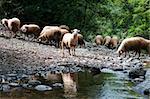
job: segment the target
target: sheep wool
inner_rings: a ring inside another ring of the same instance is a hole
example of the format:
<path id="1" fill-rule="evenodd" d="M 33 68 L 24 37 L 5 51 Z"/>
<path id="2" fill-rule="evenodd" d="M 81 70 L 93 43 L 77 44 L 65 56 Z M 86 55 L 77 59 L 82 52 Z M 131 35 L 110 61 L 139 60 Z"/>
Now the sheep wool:
<path id="1" fill-rule="evenodd" d="M 139 54 L 139 58 L 140 56 L 140 54 L 142 49 L 146 49 L 150 55 L 150 40 L 145 39 L 141 37 L 133 37 L 131 38 L 127 38 L 123 40 L 117 51 L 117 52 L 119 55 L 119 56 L 123 53 L 125 52 L 125 56 L 126 56 L 126 52 L 133 51 L 137 52 L 136 53 L 135 56 L 138 52 Z"/>
<path id="2" fill-rule="evenodd" d="M 103 43 L 103 39 L 102 35 L 98 35 L 95 37 L 95 41 L 96 45 L 102 45 Z"/>
<path id="3" fill-rule="evenodd" d="M 77 36 L 80 31 L 81 30 L 75 29 L 71 31 L 74 33 L 70 34 L 72 33 L 66 33 L 63 37 L 61 44 L 63 56 L 64 56 L 64 46 L 69 49 L 69 53 L 71 56 L 75 55 L 75 48 L 77 47 L 78 41 L 78 36 Z"/>
<path id="4" fill-rule="evenodd" d="M 104 39 L 104 45 L 107 46 L 108 46 L 111 40 L 111 37 L 110 36 L 106 36 Z"/>

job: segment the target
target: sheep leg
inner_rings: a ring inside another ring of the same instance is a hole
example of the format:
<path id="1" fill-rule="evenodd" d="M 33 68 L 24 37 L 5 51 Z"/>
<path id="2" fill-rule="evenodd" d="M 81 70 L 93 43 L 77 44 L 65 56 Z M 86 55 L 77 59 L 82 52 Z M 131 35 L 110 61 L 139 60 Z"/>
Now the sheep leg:
<path id="1" fill-rule="evenodd" d="M 74 56 L 76 56 L 75 53 L 75 47 L 73 50 L 74 52 Z"/>
<path id="2" fill-rule="evenodd" d="M 59 48 L 61 48 L 61 40 L 59 43 Z"/>
<path id="3" fill-rule="evenodd" d="M 69 54 L 69 55 L 73 56 L 72 55 L 70 50 L 72 49 L 68 48 Z"/>
<path id="4" fill-rule="evenodd" d="M 127 53 L 128 53 L 129 59 L 131 56 L 129 50 Z"/>
<path id="5" fill-rule="evenodd" d="M 134 56 L 138 55 L 137 54 L 137 51 L 135 51 L 135 55 Z"/>
<path id="6" fill-rule="evenodd" d="M 126 56 L 126 51 L 124 54 L 124 59 Z"/>
<path id="7" fill-rule="evenodd" d="M 16 35 L 16 33 L 12 32 L 11 33 L 11 37 L 9 38 L 14 38 Z"/>
<path id="8" fill-rule="evenodd" d="M 35 35 L 31 33 L 31 41 L 33 41 L 35 37 Z"/>
<path id="9" fill-rule="evenodd" d="M 57 45 L 56 47 L 59 48 L 60 40 L 59 42 L 58 40 Z"/>
<path id="10" fill-rule="evenodd" d="M 63 57 L 64 55 L 64 44 L 65 43 L 61 42 L 62 54 Z"/>
<path id="11" fill-rule="evenodd" d="M 140 50 L 138 51 L 139 55 L 138 58 L 140 58 L 140 55 L 141 51 Z"/>

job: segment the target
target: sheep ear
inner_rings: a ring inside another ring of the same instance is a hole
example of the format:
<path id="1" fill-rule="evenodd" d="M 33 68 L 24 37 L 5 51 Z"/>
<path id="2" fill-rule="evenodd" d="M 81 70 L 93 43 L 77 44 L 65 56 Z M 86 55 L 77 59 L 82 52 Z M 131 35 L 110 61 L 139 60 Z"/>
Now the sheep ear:
<path id="1" fill-rule="evenodd" d="M 77 31 L 80 32 L 80 30 Z"/>
<path id="2" fill-rule="evenodd" d="M 73 32 L 73 30 L 70 31 Z"/>

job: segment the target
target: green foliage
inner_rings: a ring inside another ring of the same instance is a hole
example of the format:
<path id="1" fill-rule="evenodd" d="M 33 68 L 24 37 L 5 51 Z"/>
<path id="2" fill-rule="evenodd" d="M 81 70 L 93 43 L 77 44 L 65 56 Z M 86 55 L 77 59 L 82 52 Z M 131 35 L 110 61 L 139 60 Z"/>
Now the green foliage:
<path id="1" fill-rule="evenodd" d="M 5 18 L 3 17 L 9 18 L 16 17 L 20 18 L 22 22 L 36 23 L 43 27 L 43 26 L 48 25 L 57 25 L 64 24 L 68 25 L 71 29 L 76 28 L 77 28 L 81 29 L 81 33 L 83 34 L 86 40 L 91 41 L 95 36 L 99 34 L 104 36 L 108 35 L 112 36 L 113 35 L 117 35 L 121 38 L 132 37 L 132 36 L 141 35 L 146 37 L 150 37 L 150 1 L 148 0 L 54 0 L 1 0 L 0 3 L 0 18 Z"/>

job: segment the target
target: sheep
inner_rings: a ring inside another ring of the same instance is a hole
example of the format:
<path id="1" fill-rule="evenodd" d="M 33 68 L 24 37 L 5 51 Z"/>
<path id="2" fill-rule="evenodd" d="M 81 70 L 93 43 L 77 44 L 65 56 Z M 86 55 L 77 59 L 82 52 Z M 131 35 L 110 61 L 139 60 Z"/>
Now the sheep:
<path id="1" fill-rule="evenodd" d="M 109 46 L 109 45 L 111 38 L 110 36 L 106 36 L 104 39 L 104 42 L 103 42 L 105 46 Z"/>
<path id="2" fill-rule="evenodd" d="M 38 25 L 34 24 L 30 24 L 28 25 L 26 24 L 22 26 L 20 30 L 24 33 L 28 34 L 26 35 L 33 34 L 35 34 L 33 35 L 37 38 L 39 36 L 40 32 L 40 27 Z"/>
<path id="3" fill-rule="evenodd" d="M 64 57 L 64 46 L 66 46 L 66 48 L 68 48 L 69 51 L 69 53 L 71 56 L 75 56 L 75 49 L 77 47 L 77 44 L 78 44 L 78 36 L 77 35 L 81 31 L 77 29 L 74 29 L 72 32 L 73 32 L 72 34 L 71 33 L 67 33 L 64 35 L 61 43 L 62 52 Z M 71 48 L 71 51 L 70 51 Z M 73 51 L 71 52 L 71 51 Z"/>
<path id="4" fill-rule="evenodd" d="M 85 45 L 85 41 L 84 43 L 83 35 L 81 34 L 77 34 L 78 38 L 78 45 L 80 45 L 80 47 L 86 46 Z"/>
<path id="5" fill-rule="evenodd" d="M 50 39 L 50 41 L 53 40 L 56 42 L 57 42 L 57 46 L 59 47 L 59 45 L 61 38 L 61 32 L 59 28 L 55 27 L 50 27 L 52 28 L 43 29 L 42 32 L 41 32 L 39 37 L 38 38 L 39 41 L 43 41 L 48 42 Z"/>
<path id="6" fill-rule="evenodd" d="M 4 27 L 8 29 L 8 19 L 4 18 L 1 20 L 1 23 Z"/>
<path id="7" fill-rule="evenodd" d="M 62 29 L 66 29 L 66 30 L 70 31 L 70 28 L 66 25 L 60 25 L 59 27 Z"/>
<path id="8" fill-rule="evenodd" d="M 17 18 L 11 18 L 13 19 L 9 19 L 8 22 L 8 29 L 13 32 L 13 36 L 11 35 L 13 37 L 16 36 L 16 32 L 19 30 L 20 26 L 20 20 Z"/>
<path id="9" fill-rule="evenodd" d="M 65 34 L 70 32 L 66 29 L 60 29 L 61 35 L 61 41 L 64 35 Z"/>
<path id="10" fill-rule="evenodd" d="M 127 38 L 123 40 L 117 51 L 118 55 L 119 53 L 119 58 L 121 54 L 125 52 L 125 58 L 126 56 L 126 52 L 133 51 L 135 51 L 136 52 L 135 55 L 136 57 L 137 52 L 139 53 L 139 57 L 140 57 L 141 49 L 147 49 L 150 56 L 150 40 L 145 39 L 141 37 L 133 37 L 131 38 Z"/>
<path id="11" fill-rule="evenodd" d="M 40 34 L 41 35 L 45 32 L 42 32 L 48 29 L 53 29 L 51 30 L 55 29 L 55 30 L 60 32 L 61 33 L 59 39 L 59 41 L 57 42 L 61 43 L 62 38 L 64 35 L 65 34 L 70 32 L 66 29 L 61 29 L 60 27 L 56 26 L 45 26 Z M 60 44 L 59 43 L 59 45 L 60 45 Z"/>
<path id="12" fill-rule="evenodd" d="M 98 35 L 95 37 L 95 41 L 96 45 L 102 45 L 103 43 L 103 39 L 102 35 Z"/>
<path id="13" fill-rule="evenodd" d="M 117 36 L 113 36 L 110 41 L 109 46 L 109 47 L 114 49 L 115 48 L 116 48 L 119 42 L 119 40 Z"/>
<path id="14" fill-rule="evenodd" d="M 45 26 L 43 29 L 43 30 L 48 29 L 54 28 L 58 30 L 62 33 L 62 35 L 66 33 L 69 33 L 69 30 L 65 28 L 63 28 L 56 26 Z M 41 33 L 40 36 L 42 33 L 41 31 Z"/>

